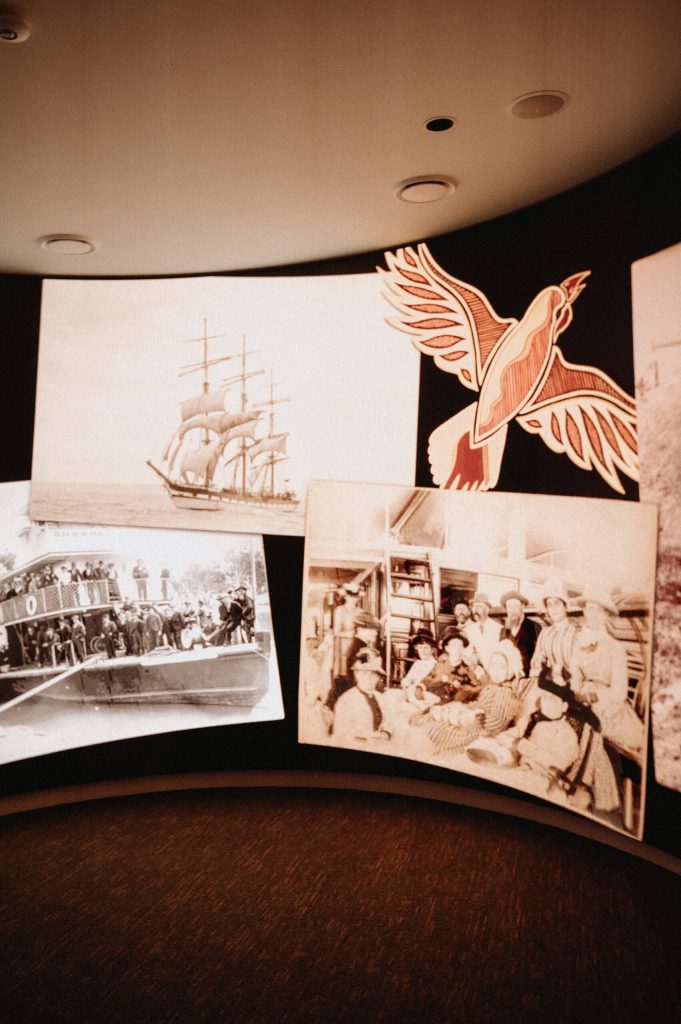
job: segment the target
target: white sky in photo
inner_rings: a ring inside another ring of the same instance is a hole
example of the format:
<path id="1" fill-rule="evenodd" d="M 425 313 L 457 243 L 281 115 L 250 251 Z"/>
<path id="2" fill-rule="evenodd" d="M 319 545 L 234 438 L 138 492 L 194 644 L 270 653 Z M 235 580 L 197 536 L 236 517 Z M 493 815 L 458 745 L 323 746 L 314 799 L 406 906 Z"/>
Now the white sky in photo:
<path id="1" fill-rule="evenodd" d="M 197 531 L 105 526 L 71 526 L 65 524 L 51 528 L 47 548 L 50 552 L 64 550 L 66 561 L 70 561 L 70 554 L 78 562 L 78 551 L 100 550 L 115 553 L 119 558 L 129 561 L 142 557 L 150 570 L 171 569 L 175 577 L 181 576 L 192 564 L 207 567 L 220 562 L 226 553 L 238 551 L 262 552 L 262 537 L 258 535 L 221 533 L 217 534 Z M 30 523 L 26 512 L 29 496 L 29 482 L 0 484 L 0 554 L 9 550 L 18 557 L 13 572 L 20 571 L 22 562 L 39 555 L 41 551 L 32 549 L 20 536 L 20 532 Z"/>
<path id="2" fill-rule="evenodd" d="M 419 357 L 409 339 L 384 322 L 391 310 L 382 295 L 379 274 L 294 278 L 207 278 L 123 281 L 45 281 L 43 286 L 33 479 L 39 481 L 161 485 L 145 462 L 149 458 L 159 466 L 161 454 L 179 423 L 179 402 L 200 392 L 201 372 L 179 379 L 179 368 L 202 358 L 203 344 L 184 341 L 202 336 L 205 317 L 209 335 L 226 335 L 209 343 L 209 359 L 240 350 L 243 335 L 254 354 L 248 358 L 247 368 L 272 368 L 277 394 L 292 400 L 276 407 L 275 432 L 289 431 L 289 459 L 280 472 L 300 495 L 311 477 L 414 483 Z M 252 405 L 268 397 L 269 373 L 247 382 Z M 215 368 L 215 382 L 240 370 L 239 360 Z"/>

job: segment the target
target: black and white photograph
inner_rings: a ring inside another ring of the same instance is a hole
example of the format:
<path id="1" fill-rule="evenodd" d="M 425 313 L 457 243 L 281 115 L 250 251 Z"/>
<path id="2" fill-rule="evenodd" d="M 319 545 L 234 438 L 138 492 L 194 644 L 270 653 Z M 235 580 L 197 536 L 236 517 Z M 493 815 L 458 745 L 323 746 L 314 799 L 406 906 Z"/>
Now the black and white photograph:
<path id="1" fill-rule="evenodd" d="M 658 569 L 655 617 L 655 636 L 651 703 L 655 777 L 660 784 L 681 792 L 681 507 L 678 482 L 681 471 L 681 455 L 678 442 L 681 426 L 681 243 L 634 263 L 632 268 L 633 328 L 641 454 L 640 497 L 655 502 L 659 509 Z"/>
<path id="2" fill-rule="evenodd" d="M 411 344 L 398 344 L 388 323 L 379 274 L 288 278 L 199 278 L 128 280 L 48 280 L 43 283 L 30 515 L 35 519 L 292 535 L 303 534 L 307 482 L 312 478 L 388 480 L 397 483 L 414 483 L 420 355 Z"/>
<path id="3" fill-rule="evenodd" d="M 283 710 L 262 541 L 258 536 L 30 521 L 27 515 L 30 485 L 21 481 L 0 486 L 0 764 L 71 748 L 170 731 L 281 719 Z"/>
<path id="4" fill-rule="evenodd" d="M 639 839 L 643 832 L 657 516 L 654 505 L 613 500 L 502 493 L 485 494 L 365 484 L 314 482 L 309 488 L 303 600 L 299 716 L 299 741 L 397 756 L 476 775 L 544 799 Z"/>

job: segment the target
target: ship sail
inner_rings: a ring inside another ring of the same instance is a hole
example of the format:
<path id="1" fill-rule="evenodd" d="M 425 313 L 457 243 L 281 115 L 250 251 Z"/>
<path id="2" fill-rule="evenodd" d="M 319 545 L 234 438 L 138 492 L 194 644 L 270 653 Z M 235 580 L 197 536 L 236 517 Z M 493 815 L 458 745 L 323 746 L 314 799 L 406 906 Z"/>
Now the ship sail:
<path id="1" fill-rule="evenodd" d="M 229 390 L 228 386 L 215 391 L 210 391 L 182 402 L 180 408 L 180 415 L 183 423 L 197 415 L 205 413 L 219 412 L 223 413 L 228 411 L 225 402 Z"/>
<path id="2" fill-rule="evenodd" d="M 181 477 L 190 482 L 190 474 L 194 479 L 204 476 L 207 482 L 212 478 L 223 446 L 222 442 L 218 440 L 186 453 L 183 457 L 180 468 Z"/>
<path id="3" fill-rule="evenodd" d="M 215 508 L 215 501 L 263 501 L 294 506 L 299 503 L 288 487 L 278 494 L 276 482 L 276 466 L 289 457 L 286 451 L 288 434 L 274 430 L 274 407 L 291 399 L 275 396 L 275 383 L 270 372 L 269 399 L 252 404 L 249 381 L 262 375 L 266 370 L 247 367 L 247 357 L 256 353 L 246 349 L 246 340 L 242 338 L 241 352 L 209 358 L 209 342 L 223 335 L 209 335 L 205 319 L 203 337 L 186 339 L 186 342 L 203 342 L 203 359 L 180 366 L 180 378 L 202 372 L 201 392 L 181 402 L 179 422 L 162 455 L 165 472 L 149 462 L 150 467 L 161 477 L 173 500 L 198 502 Z M 216 367 L 235 359 L 240 360 L 240 371 L 220 380 L 210 380 Z"/>
<path id="4" fill-rule="evenodd" d="M 243 413 L 218 413 L 198 414 L 184 421 L 178 429 L 177 435 L 181 441 L 191 429 L 203 429 L 222 434 L 242 425 L 255 423 L 262 414 L 252 411 Z"/>
<path id="5" fill-rule="evenodd" d="M 249 448 L 248 454 L 252 460 L 258 455 L 264 452 L 286 454 L 286 445 L 287 433 L 283 433 L 261 439 Z"/>
<path id="6" fill-rule="evenodd" d="M 269 463 L 268 462 L 257 464 L 249 470 L 248 478 L 249 486 L 252 491 L 256 492 L 264 481 L 264 479 L 266 472 L 269 468 Z"/>
<path id="7" fill-rule="evenodd" d="M 258 417 L 253 417 L 242 424 L 230 428 L 223 436 L 225 441 L 230 441 L 234 439 L 249 438 L 254 439 L 258 423 Z"/>

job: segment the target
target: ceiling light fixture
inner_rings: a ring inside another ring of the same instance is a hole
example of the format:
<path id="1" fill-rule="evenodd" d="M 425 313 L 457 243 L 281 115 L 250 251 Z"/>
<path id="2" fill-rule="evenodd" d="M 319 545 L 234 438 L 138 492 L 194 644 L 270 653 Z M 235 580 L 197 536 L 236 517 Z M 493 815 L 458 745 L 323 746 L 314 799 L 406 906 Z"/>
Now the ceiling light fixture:
<path id="1" fill-rule="evenodd" d="M 49 252 L 64 255 L 82 255 L 92 253 L 95 249 L 95 244 L 83 236 L 60 234 L 56 235 L 45 236 L 39 240 L 43 248 Z"/>
<path id="2" fill-rule="evenodd" d="M 515 99 L 507 108 L 512 115 L 521 119 L 534 119 L 546 117 L 558 112 L 569 102 L 569 95 L 555 90 L 542 90 L 522 95 Z"/>
<path id="3" fill-rule="evenodd" d="M 427 131 L 431 133 L 440 133 L 450 130 L 456 123 L 455 119 L 449 116 L 436 116 L 425 121 L 424 126 Z"/>
<path id="4" fill-rule="evenodd" d="M 457 184 L 453 179 L 439 175 L 431 175 L 412 178 L 398 184 L 395 191 L 396 198 L 409 203 L 427 203 L 440 200 L 455 190 Z"/>
<path id="5" fill-rule="evenodd" d="M 14 14 L 0 10 L 0 42 L 11 43 L 19 43 L 28 39 L 30 35 L 30 30 L 29 26 Z"/>

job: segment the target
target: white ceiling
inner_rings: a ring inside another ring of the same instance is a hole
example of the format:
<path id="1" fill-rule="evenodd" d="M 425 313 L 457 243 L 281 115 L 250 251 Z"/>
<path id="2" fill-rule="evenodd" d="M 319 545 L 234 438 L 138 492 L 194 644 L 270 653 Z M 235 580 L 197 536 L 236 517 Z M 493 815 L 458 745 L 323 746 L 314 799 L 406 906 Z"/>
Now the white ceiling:
<path id="1" fill-rule="evenodd" d="M 326 258 L 390 246 L 469 225 L 552 195 L 628 160 L 681 128 L 681 3 L 675 0 L 346 0 L 29 0 L 14 7 L 32 28 L 25 44 L 0 44 L 1 147 L 0 152 L 0 271 L 72 275 L 171 274 L 251 268 Z M 444 174 L 457 180 L 458 190 L 440 202 L 415 206 L 397 201 L 393 189 L 403 179 L 423 174 Z M 564 111 L 542 120 L 518 120 L 507 112 L 516 97 L 539 89 L 558 89 L 571 97 Z M 60 256 L 43 251 L 38 239 L 53 233 L 85 234 L 97 244 L 89 256 Z M 456 117 L 458 126 L 445 134 L 428 134 L 422 123 L 436 114 Z"/>

